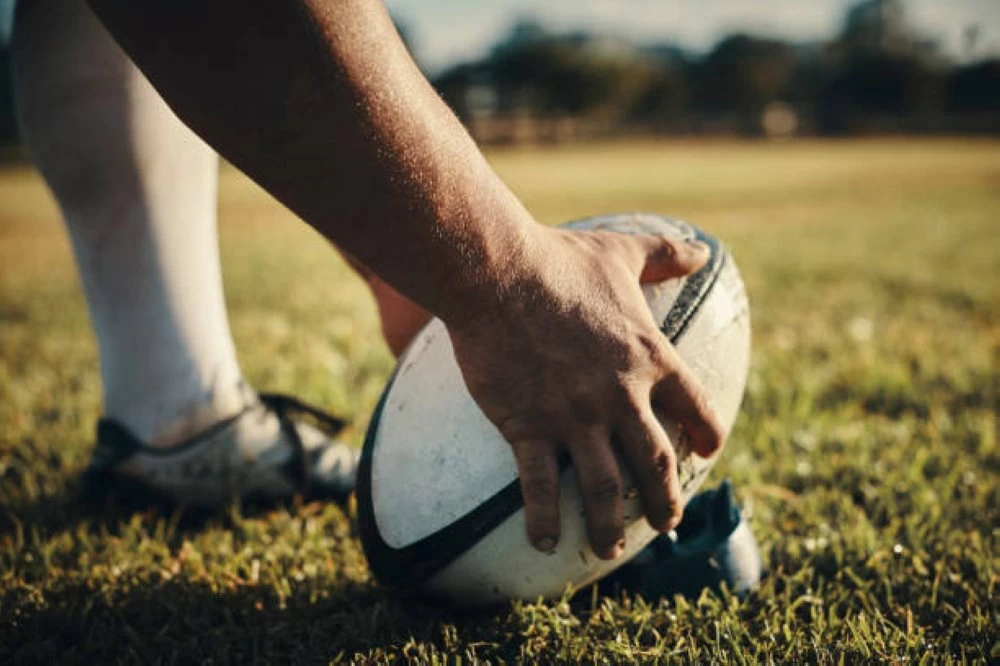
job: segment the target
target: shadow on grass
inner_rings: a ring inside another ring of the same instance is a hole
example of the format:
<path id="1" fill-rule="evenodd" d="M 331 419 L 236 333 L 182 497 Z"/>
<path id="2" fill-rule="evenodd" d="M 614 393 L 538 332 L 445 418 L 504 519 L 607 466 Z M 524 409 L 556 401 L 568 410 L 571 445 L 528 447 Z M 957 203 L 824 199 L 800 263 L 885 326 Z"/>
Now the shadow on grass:
<path id="1" fill-rule="evenodd" d="M 340 656 L 367 654 L 375 658 L 401 654 L 410 645 L 448 650 L 460 630 L 465 641 L 491 646 L 491 654 L 516 654 L 516 622 L 507 606 L 474 612 L 459 611 L 416 598 L 402 598 L 370 582 L 357 580 L 363 570 L 335 579 L 251 583 L 235 576 L 180 574 L 172 577 L 145 569 L 134 573 L 124 560 L 121 574 L 110 579 L 106 570 L 91 576 L 85 564 L 73 571 L 45 568 L 44 582 L 31 580 L 38 575 L 21 571 L 18 582 L 0 596 L 0 664 L 60 662 L 69 663 L 326 663 Z M 0 539 L 20 551 L 24 545 L 59 538 L 75 538 L 78 529 L 115 541 L 134 528 L 137 519 L 151 537 L 173 549 L 207 529 L 239 529 L 238 520 L 251 519 L 284 507 L 296 516 L 302 513 L 294 504 L 255 503 L 242 505 L 238 513 L 183 510 L 162 505 L 85 502 L 78 483 L 73 482 L 64 494 L 0 509 Z"/>
<path id="2" fill-rule="evenodd" d="M 27 586 L 0 599 L 0 664 L 72 663 L 327 663 L 338 658 L 364 657 L 378 661 L 402 658 L 422 662 L 429 653 L 454 651 L 459 644 L 479 646 L 493 658 L 515 660 L 526 622 L 506 606 L 484 611 L 463 613 L 411 600 L 402 600 L 371 584 L 346 581 L 327 587 L 302 583 L 282 599 L 272 585 L 227 585 L 220 581 L 166 580 L 111 587 L 82 583 L 62 584 L 45 592 L 44 601 Z"/>
<path id="3" fill-rule="evenodd" d="M 208 509 L 177 505 L 158 497 L 140 493 L 132 496 L 122 493 L 98 497 L 86 489 L 79 477 L 66 481 L 62 492 L 57 495 L 46 495 L 34 500 L 11 501 L 5 506 L 0 506 L 0 538 L 7 536 L 23 537 L 25 533 L 35 532 L 41 535 L 49 535 L 60 532 L 74 532 L 82 526 L 114 536 L 126 526 L 138 518 L 155 530 L 157 523 L 165 523 L 168 545 L 179 545 L 184 538 L 193 536 L 207 529 L 230 529 L 235 527 L 237 520 L 262 518 L 275 510 L 286 510 L 294 515 L 305 504 L 300 497 L 284 501 L 235 501 L 227 507 Z"/>
<path id="4" fill-rule="evenodd" d="M 370 651 L 376 645 L 391 643 L 404 644 L 410 636 L 422 641 L 434 641 L 439 612 L 401 605 L 370 585 L 344 583 L 323 591 L 304 584 L 282 600 L 272 586 L 225 586 L 222 582 L 167 581 L 99 590 L 86 583 L 64 585 L 45 593 L 44 606 L 38 607 L 28 589 L 2 604 L 0 628 L 6 635 L 0 643 L 3 663 L 43 663 L 47 660 L 100 663 L 124 662 L 229 663 L 282 662 L 295 663 L 325 663 L 339 655 Z"/>

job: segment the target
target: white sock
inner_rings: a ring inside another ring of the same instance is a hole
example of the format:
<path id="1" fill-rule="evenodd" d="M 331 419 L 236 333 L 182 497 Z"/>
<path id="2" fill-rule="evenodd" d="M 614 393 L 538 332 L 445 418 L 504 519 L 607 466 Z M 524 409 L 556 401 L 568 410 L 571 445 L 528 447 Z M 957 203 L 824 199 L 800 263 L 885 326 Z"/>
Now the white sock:
<path id="1" fill-rule="evenodd" d="M 169 446 L 240 410 L 251 397 L 242 383 L 225 309 L 220 273 L 216 219 L 217 158 L 214 153 L 179 121 L 133 64 L 128 60 L 83 2 L 76 0 L 49 0 L 32 3 L 16 17 L 13 47 L 15 75 L 25 139 L 38 166 L 58 200 L 71 237 L 100 351 L 105 415 L 121 422 L 145 442 Z"/>

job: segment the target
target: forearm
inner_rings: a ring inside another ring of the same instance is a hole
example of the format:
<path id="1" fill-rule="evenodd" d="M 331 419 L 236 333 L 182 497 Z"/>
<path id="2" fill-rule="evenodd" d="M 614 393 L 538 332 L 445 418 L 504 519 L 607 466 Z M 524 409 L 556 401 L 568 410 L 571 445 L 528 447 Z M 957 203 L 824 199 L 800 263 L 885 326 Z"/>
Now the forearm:
<path id="1" fill-rule="evenodd" d="M 491 170 L 465 131 L 412 63 L 380 0 L 298 0 L 291 2 L 260 0 L 215 0 L 205 3 L 188 0 L 89 0 L 103 21 L 182 119 L 227 158 L 333 242 L 419 303 L 445 318 L 470 307 L 483 292 L 506 290 L 512 264 L 522 261 L 535 227 L 527 212 Z"/>

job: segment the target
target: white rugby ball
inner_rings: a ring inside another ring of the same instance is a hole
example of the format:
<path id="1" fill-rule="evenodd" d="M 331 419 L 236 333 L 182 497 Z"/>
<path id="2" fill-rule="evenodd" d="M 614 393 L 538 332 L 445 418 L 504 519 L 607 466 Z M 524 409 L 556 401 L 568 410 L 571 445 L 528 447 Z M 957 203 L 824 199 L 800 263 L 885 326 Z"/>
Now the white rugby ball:
<path id="1" fill-rule="evenodd" d="M 561 537 L 552 553 L 537 552 L 526 538 L 523 506 L 516 466 L 510 447 L 471 398 L 454 357 L 448 333 L 442 322 L 434 320 L 415 338 L 401 358 L 372 417 L 364 445 L 357 487 L 359 521 L 364 549 L 374 576 L 384 585 L 438 596 L 464 606 L 562 595 L 569 586 L 577 589 L 605 576 L 643 548 L 658 534 L 648 524 L 636 493 L 625 493 L 625 554 L 613 561 L 600 560 L 587 541 L 583 506 L 572 468 L 566 464 L 561 472 Z M 643 287 L 649 306 L 664 333 L 700 381 L 725 427 L 732 428 L 744 391 L 750 356 L 750 325 L 747 295 L 732 258 L 720 242 L 686 223 L 656 215 L 631 213 L 592 217 L 569 224 L 565 227 L 703 240 L 711 249 L 711 260 L 694 275 Z M 677 446 L 684 502 L 691 498 L 715 462 Z M 664 421 L 665 429 L 677 447 L 676 428 Z M 623 469 L 625 487 L 631 482 Z"/>

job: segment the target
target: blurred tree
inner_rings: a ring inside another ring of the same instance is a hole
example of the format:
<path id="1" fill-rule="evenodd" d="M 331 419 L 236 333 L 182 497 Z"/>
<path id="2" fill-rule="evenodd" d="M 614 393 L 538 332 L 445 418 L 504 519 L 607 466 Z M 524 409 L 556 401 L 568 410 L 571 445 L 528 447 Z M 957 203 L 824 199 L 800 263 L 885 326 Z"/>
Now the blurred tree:
<path id="1" fill-rule="evenodd" d="M 989 112 L 1000 115 L 1000 60 L 995 58 L 955 68 L 949 78 L 949 100 L 951 109 L 962 112 Z"/>
<path id="2" fill-rule="evenodd" d="M 841 33 L 829 46 L 822 79 L 824 83 L 817 95 L 817 114 L 818 128 L 825 133 L 840 133 L 859 130 L 858 123 L 867 124 L 880 131 L 890 122 L 900 129 L 939 112 L 944 102 L 946 62 L 939 56 L 935 42 L 918 35 L 908 24 L 903 3 L 899 0 L 862 0 L 848 10 Z"/>
<path id="3" fill-rule="evenodd" d="M 794 44 L 742 34 L 726 36 L 704 57 L 693 57 L 670 45 L 638 47 L 622 40 L 586 33 L 552 33 L 535 20 L 519 20 L 484 60 L 452 67 L 434 82 L 445 98 L 464 119 L 508 118 L 529 127 L 533 119 L 568 118 L 594 120 L 590 127 L 608 129 L 635 125 L 641 130 L 761 133 L 765 109 L 769 111 L 772 124 L 822 133 L 962 130 L 970 127 L 959 115 L 977 113 L 979 132 L 1000 124 L 980 117 L 986 112 L 998 114 L 998 65 L 996 60 L 956 68 L 940 54 L 935 43 L 914 31 L 908 23 L 903 0 L 859 0 L 847 10 L 840 33 L 828 43 Z M 970 51 L 980 37 L 977 29 L 966 33 Z"/>
<path id="4" fill-rule="evenodd" d="M 552 36 L 542 24 L 530 16 L 525 16 L 517 19 L 504 39 L 498 42 L 493 49 L 494 57 L 505 51 L 517 49 L 522 46 L 544 42 Z"/>
<path id="5" fill-rule="evenodd" d="M 492 73 L 486 62 L 460 64 L 445 71 L 433 81 L 435 87 L 446 102 L 461 119 L 467 121 L 476 114 L 475 95 L 475 90 L 481 88 L 487 88 L 493 92 L 493 105 L 487 111 L 491 113 L 496 110 L 496 98 Z"/>
<path id="6" fill-rule="evenodd" d="M 692 78 L 695 108 L 702 113 L 729 112 L 739 114 L 743 131 L 756 132 L 759 128 L 760 115 L 767 104 L 787 97 L 796 65 L 795 50 L 784 42 L 738 34 L 724 38 L 703 61 L 695 65 Z"/>
<path id="7" fill-rule="evenodd" d="M 12 72 L 9 47 L 0 42 L 0 143 L 12 143 L 16 141 L 18 134 L 18 125 L 16 117 L 15 102 L 13 94 Z"/>
<path id="8" fill-rule="evenodd" d="M 939 73 L 927 63 L 913 56 L 884 53 L 852 54 L 836 73 L 825 93 L 830 103 L 840 106 L 846 106 L 855 111 L 897 115 L 908 115 L 935 109 L 939 104 L 942 79 Z"/>
<path id="9" fill-rule="evenodd" d="M 642 47 L 641 54 L 650 69 L 649 77 L 627 114 L 628 120 L 640 123 L 655 130 L 676 132 L 691 130 L 688 115 L 692 97 L 689 79 L 689 71 L 691 67 L 691 57 L 677 46 L 666 44 Z"/>
<path id="10" fill-rule="evenodd" d="M 963 53 L 966 58 L 971 58 L 978 47 L 982 36 L 982 28 L 977 24 L 969 24 L 963 32 Z"/>
<path id="11" fill-rule="evenodd" d="M 658 73 L 655 63 L 641 55 L 635 47 L 620 40 L 596 37 L 586 33 L 553 35 L 533 20 L 521 20 L 514 25 L 506 37 L 497 44 L 485 60 L 456 66 L 442 73 L 435 81 L 436 87 L 461 117 L 468 118 L 473 111 L 469 93 L 485 86 L 493 88 L 496 111 L 537 116 L 583 116 L 599 118 L 617 118 L 627 113 L 654 82 Z"/>
<path id="12" fill-rule="evenodd" d="M 661 63 L 650 67 L 649 76 L 628 111 L 628 119 L 643 122 L 653 127 L 669 128 L 674 120 L 683 115 L 690 103 L 690 93 L 685 70 L 681 67 Z"/>
<path id="13" fill-rule="evenodd" d="M 873 53 L 896 52 L 908 49 L 911 39 L 911 34 L 907 26 L 904 8 L 901 0 L 864 0 L 854 5 L 847 11 L 840 40 L 852 52 Z"/>
<path id="14" fill-rule="evenodd" d="M 653 73 L 651 66 L 640 58 L 634 47 L 618 40 L 597 38 L 583 33 L 561 36 L 554 36 L 532 31 L 528 40 L 524 27 L 515 27 L 509 39 L 495 50 L 491 69 L 501 108 L 525 110 L 543 114 L 585 115 L 616 118 L 629 108 L 647 85 Z"/>

